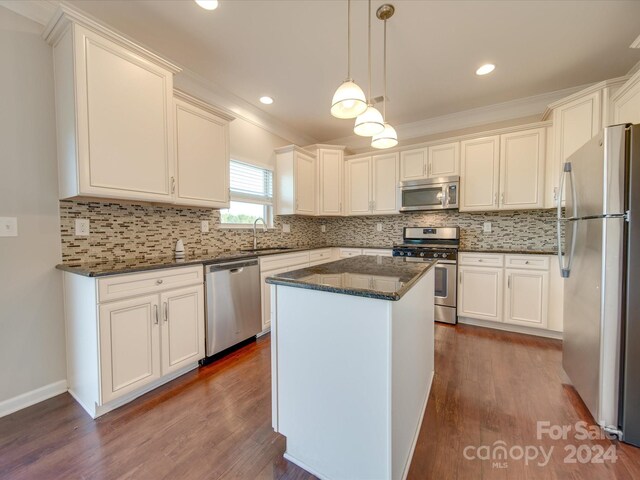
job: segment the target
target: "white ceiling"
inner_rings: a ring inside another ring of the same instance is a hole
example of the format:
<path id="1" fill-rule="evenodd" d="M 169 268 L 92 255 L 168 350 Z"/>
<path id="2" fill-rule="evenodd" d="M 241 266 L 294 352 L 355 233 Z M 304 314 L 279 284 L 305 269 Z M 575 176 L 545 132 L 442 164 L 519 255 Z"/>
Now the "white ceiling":
<path id="1" fill-rule="evenodd" d="M 388 25 L 389 64 L 388 87 L 388 120 L 397 125 L 624 75 L 640 58 L 640 51 L 628 48 L 640 32 L 640 1 L 441 1 L 391 0 L 397 12 Z M 328 111 L 334 90 L 346 76 L 346 0 L 221 0 L 217 11 L 204 11 L 191 0 L 122 1 L 118 0 L 68 1 L 163 55 L 251 103 L 300 132 L 323 142 L 352 134 L 352 121 L 334 119 Z M 367 1 L 352 0 L 353 78 L 366 90 L 366 45 Z M 382 95 L 382 22 L 373 17 L 373 96 Z M 478 78 L 473 72 L 486 61 L 498 65 L 493 74 Z M 267 108 L 257 101 L 261 95 L 272 95 L 276 102 Z M 373 11 L 384 1 L 374 0 Z"/>

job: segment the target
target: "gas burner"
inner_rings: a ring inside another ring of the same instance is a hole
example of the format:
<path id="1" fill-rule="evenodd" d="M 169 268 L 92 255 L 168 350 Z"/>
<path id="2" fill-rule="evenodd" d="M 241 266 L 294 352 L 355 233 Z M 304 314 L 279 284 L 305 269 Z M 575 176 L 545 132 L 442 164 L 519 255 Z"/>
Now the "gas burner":
<path id="1" fill-rule="evenodd" d="M 394 246 L 393 251 L 393 255 L 399 257 L 409 257 L 419 259 L 434 259 L 454 261 L 457 260 L 457 252 L 459 244 L 459 229 L 456 227 L 452 228 L 436 227 L 404 227 L 403 238 L 404 243 Z"/>

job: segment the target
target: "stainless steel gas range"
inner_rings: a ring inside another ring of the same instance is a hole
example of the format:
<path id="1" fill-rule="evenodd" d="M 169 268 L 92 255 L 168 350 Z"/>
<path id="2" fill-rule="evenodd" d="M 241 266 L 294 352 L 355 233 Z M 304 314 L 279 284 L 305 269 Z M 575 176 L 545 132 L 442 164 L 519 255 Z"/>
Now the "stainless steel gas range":
<path id="1" fill-rule="evenodd" d="M 457 323 L 457 262 L 459 242 L 459 227 L 405 227 L 403 231 L 403 244 L 393 246 L 393 256 L 404 257 L 411 261 L 420 262 L 430 260 L 438 260 L 435 270 L 435 321 L 453 324 Z"/>

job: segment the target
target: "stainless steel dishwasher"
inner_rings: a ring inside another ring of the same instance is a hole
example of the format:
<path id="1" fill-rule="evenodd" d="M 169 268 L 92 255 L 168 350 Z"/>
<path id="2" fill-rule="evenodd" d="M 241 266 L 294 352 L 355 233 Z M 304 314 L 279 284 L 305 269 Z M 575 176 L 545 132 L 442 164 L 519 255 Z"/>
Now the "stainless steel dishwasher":
<path id="1" fill-rule="evenodd" d="M 258 258 L 250 258 L 230 262 L 214 264 L 205 266 L 206 303 L 206 356 L 210 356 L 256 335 L 262 330 L 261 307 L 261 291 Z"/>

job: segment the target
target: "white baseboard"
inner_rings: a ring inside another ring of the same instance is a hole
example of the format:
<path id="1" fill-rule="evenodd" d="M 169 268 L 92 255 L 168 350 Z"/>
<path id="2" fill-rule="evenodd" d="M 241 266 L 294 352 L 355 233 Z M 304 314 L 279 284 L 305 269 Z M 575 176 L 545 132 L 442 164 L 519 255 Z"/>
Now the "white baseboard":
<path id="1" fill-rule="evenodd" d="M 67 380 L 65 379 L 44 386 L 9 399 L 0 402 L 0 418 L 43 401 L 68 391 Z"/>
<path id="2" fill-rule="evenodd" d="M 458 323 L 505 331 L 542 337 L 563 340 L 563 333 L 558 331 L 534 328 L 522 326 L 482 320 L 463 317 L 458 317 Z"/>

